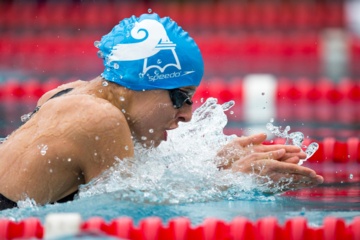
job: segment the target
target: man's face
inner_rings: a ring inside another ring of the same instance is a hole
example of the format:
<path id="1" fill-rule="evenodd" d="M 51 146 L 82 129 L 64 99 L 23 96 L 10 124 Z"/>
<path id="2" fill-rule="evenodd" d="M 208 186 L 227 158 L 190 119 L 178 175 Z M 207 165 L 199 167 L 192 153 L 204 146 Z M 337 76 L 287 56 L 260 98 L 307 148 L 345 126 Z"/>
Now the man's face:
<path id="1" fill-rule="evenodd" d="M 152 90 L 139 93 L 140 101 L 137 101 L 138 105 L 136 109 L 136 117 L 132 119 L 129 123 L 132 133 L 135 139 L 146 147 L 157 147 L 161 142 L 167 140 L 167 131 L 178 127 L 179 122 L 187 122 L 191 120 L 192 114 L 192 107 L 189 101 L 195 93 L 196 87 L 185 87 L 173 92 L 171 100 L 169 90 Z M 173 105 L 177 105 L 177 108 Z"/>

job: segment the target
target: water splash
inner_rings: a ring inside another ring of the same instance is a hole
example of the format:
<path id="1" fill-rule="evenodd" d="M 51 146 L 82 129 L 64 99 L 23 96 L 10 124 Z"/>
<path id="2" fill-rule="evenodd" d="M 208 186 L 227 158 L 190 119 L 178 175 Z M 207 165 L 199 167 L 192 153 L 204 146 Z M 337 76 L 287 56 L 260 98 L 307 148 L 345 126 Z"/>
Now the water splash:
<path id="1" fill-rule="evenodd" d="M 21 116 L 21 122 L 24 123 L 28 121 L 31 117 L 32 116 L 32 112 L 30 113 L 28 113 Z"/>
<path id="2" fill-rule="evenodd" d="M 303 145 L 304 138 L 304 134 L 301 132 L 297 132 L 289 133 L 290 129 L 290 126 L 286 126 L 284 130 L 281 130 L 281 126 L 278 127 L 273 125 L 272 122 L 266 124 L 266 128 L 272 133 L 276 136 L 282 138 L 286 139 L 285 145 L 294 145 L 300 147 L 303 151 L 305 148 L 305 152 L 307 157 L 304 159 L 300 160 L 298 164 L 301 165 L 308 159 L 317 151 L 319 147 L 318 143 L 314 142 L 311 143 L 307 146 Z"/>
<path id="3" fill-rule="evenodd" d="M 235 173 L 228 170 L 219 170 L 215 159 L 218 149 L 228 143 L 237 136 L 233 135 L 229 136 L 224 135 L 223 130 L 227 122 L 227 116 L 223 113 L 234 105 L 233 101 L 221 105 L 217 104 L 217 99 L 209 98 L 203 105 L 194 112 L 191 122 L 179 124 L 179 128 L 168 132 L 168 141 L 162 143 L 159 147 L 151 149 L 142 148 L 139 144 L 135 144 L 135 155 L 133 159 L 120 160 L 110 169 L 86 185 L 80 187 L 80 198 L 111 192 L 117 194 L 118 199 L 136 202 L 143 202 L 169 204 L 200 202 L 219 200 L 257 199 L 273 200 L 273 197 L 266 197 L 256 192 L 270 186 L 266 184 L 260 185 L 255 183 L 256 179 L 250 174 Z"/>
<path id="4" fill-rule="evenodd" d="M 100 48 L 100 44 L 101 46 L 100 41 L 96 40 L 98 41 L 94 41 L 94 45 L 96 48 Z"/>
<path id="5" fill-rule="evenodd" d="M 4 143 L 8 138 L 9 137 L 4 137 L 6 138 L 0 138 L 0 144 Z"/>

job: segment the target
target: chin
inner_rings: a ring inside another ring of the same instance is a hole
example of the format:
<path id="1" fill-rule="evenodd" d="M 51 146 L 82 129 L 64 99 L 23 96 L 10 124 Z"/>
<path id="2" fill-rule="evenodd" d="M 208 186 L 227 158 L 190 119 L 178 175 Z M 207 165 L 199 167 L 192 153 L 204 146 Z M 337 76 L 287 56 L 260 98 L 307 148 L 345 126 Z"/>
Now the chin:
<path id="1" fill-rule="evenodd" d="M 153 141 L 155 142 L 151 145 L 155 148 L 157 147 L 165 140 L 157 140 L 159 141 Z"/>
<path id="2" fill-rule="evenodd" d="M 148 148 L 155 148 L 159 146 L 163 140 L 153 140 L 149 141 L 142 141 L 141 144 L 143 147 Z"/>

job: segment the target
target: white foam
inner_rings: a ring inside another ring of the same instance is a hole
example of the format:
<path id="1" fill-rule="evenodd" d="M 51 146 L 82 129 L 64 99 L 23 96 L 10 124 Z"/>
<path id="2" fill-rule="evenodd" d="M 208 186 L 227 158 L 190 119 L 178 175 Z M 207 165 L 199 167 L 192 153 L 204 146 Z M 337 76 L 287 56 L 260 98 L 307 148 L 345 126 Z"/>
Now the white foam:
<path id="1" fill-rule="evenodd" d="M 81 187 L 80 198 L 109 192 L 117 192 L 119 200 L 128 200 L 136 202 L 167 203 L 177 203 L 200 202 L 223 199 L 231 200 L 236 199 L 251 199 L 259 188 L 265 188 L 267 184 L 260 186 L 255 184 L 253 176 L 248 174 L 234 173 L 229 170 L 219 170 L 215 159 L 217 153 L 220 148 L 236 137 L 223 135 L 223 130 L 228 121 L 223 111 L 228 109 L 231 104 L 219 105 L 216 99 L 210 97 L 203 105 L 194 112 L 191 122 L 180 124 L 179 128 L 169 132 L 168 141 L 163 143 L 156 149 L 145 149 L 139 146 L 135 147 L 135 159 L 120 160 L 118 164 L 90 183 Z"/>

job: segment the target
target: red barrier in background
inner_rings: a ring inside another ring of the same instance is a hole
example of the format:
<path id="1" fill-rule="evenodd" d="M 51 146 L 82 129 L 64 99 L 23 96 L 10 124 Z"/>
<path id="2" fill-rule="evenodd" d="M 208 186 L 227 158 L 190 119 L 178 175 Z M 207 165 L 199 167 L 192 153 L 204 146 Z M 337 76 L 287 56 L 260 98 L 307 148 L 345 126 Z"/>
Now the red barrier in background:
<path id="1" fill-rule="evenodd" d="M 0 239 L 21 239 L 42 238 L 43 236 L 43 226 L 42 226 L 40 221 L 36 218 L 29 218 L 19 222 L 15 222 L 7 219 L 0 219 Z"/>
<path id="2" fill-rule="evenodd" d="M 354 218 L 351 223 L 346 224 L 344 220 L 340 218 L 330 217 L 325 218 L 321 227 L 314 227 L 308 226 L 306 218 L 300 217 L 288 219 L 282 226 L 275 217 L 266 217 L 253 222 L 243 217 L 237 217 L 229 222 L 213 218 L 208 218 L 200 225 L 192 227 L 190 221 L 186 218 L 177 218 L 170 220 L 168 224 L 164 225 L 161 219 L 157 217 L 146 218 L 140 221 L 138 226 L 135 226 L 131 218 L 126 217 L 113 219 L 109 223 L 98 217 L 93 217 L 82 223 L 80 231 L 83 233 L 90 233 L 94 236 L 102 234 L 123 239 L 189 239 L 220 240 L 241 239 L 248 240 L 267 239 L 272 240 L 286 239 L 327 240 L 344 239 L 355 240 L 360 239 L 360 217 Z M 43 238 L 45 230 L 40 221 L 35 218 L 30 218 L 17 222 L 5 219 L 0 219 L 0 239 L 6 239 Z"/>
<path id="3" fill-rule="evenodd" d="M 209 4 L 208 2 L 164 2 L 152 4 L 146 4 L 140 1 L 135 3 L 129 2 L 117 2 L 107 1 L 103 3 L 91 2 L 85 4 L 70 2 L 49 2 L 45 1 L 40 4 L 29 2 L 22 3 L 14 2 L 5 2 L 0 5 L 0 24 L 7 28 L 22 28 L 34 23 L 38 25 L 38 28 L 65 28 L 74 25 L 77 27 L 88 27 L 97 28 L 111 25 L 125 17 L 129 17 L 129 12 L 137 16 L 148 11 L 148 8 L 162 16 L 174 13 L 173 19 L 186 28 L 204 29 L 216 26 L 219 29 L 253 29 L 270 30 L 275 28 L 287 30 L 288 29 L 297 30 L 320 29 L 332 27 L 341 28 L 345 28 L 345 19 L 343 5 L 343 1 L 339 1 L 273 2 L 242 2 L 234 1 L 230 2 Z M 99 11 L 108 13 L 101 19 L 98 18 Z M 38 16 L 34 20 L 33 16 Z"/>
<path id="4" fill-rule="evenodd" d="M 321 138 L 332 136 L 341 139 L 345 139 L 359 136 L 359 129 L 353 128 L 360 120 L 360 86 L 359 82 L 355 80 L 345 79 L 335 84 L 331 80 L 323 78 L 318 81 L 302 78 L 297 80 L 284 78 L 279 78 L 278 80 L 275 94 L 276 98 L 276 111 L 273 118 L 280 121 L 289 122 L 308 123 L 314 122 L 320 124 L 315 128 L 310 130 L 308 126 L 298 126 L 296 130 L 311 136 Z M 37 100 L 43 93 L 55 88 L 65 82 L 71 81 L 71 78 L 66 81 L 55 78 L 51 78 L 44 82 L 34 79 L 25 79 L 21 81 L 17 79 L 9 79 L 0 84 L 0 114 L 6 123 L 19 121 L 20 116 L 33 110 L 36 105 Z M 221 104 L 230 100 L 235 100 L 235 106 L 226 113 L 230 122 L 240 122 L 244 121 L 244 104 L 246 100 L 244 96 L 243 82 L 242 78 L 230 78 L 213 77 L 204 80 L 199 87 L 194 97 L 194 109 L 204 103 L 208 97 L 216 97 Z M 239 129 L 231 126 L 224 131 L 228 134 L 233 134 L 242 135 L 244 129 Z M 11 126 L 5 125 L 7 135 L 16 128 L 15 123 Z M 335 124 L 337 125 L 342 124 L 344 128 L 339 127 L 338 129 L 329 127 Z"/>

